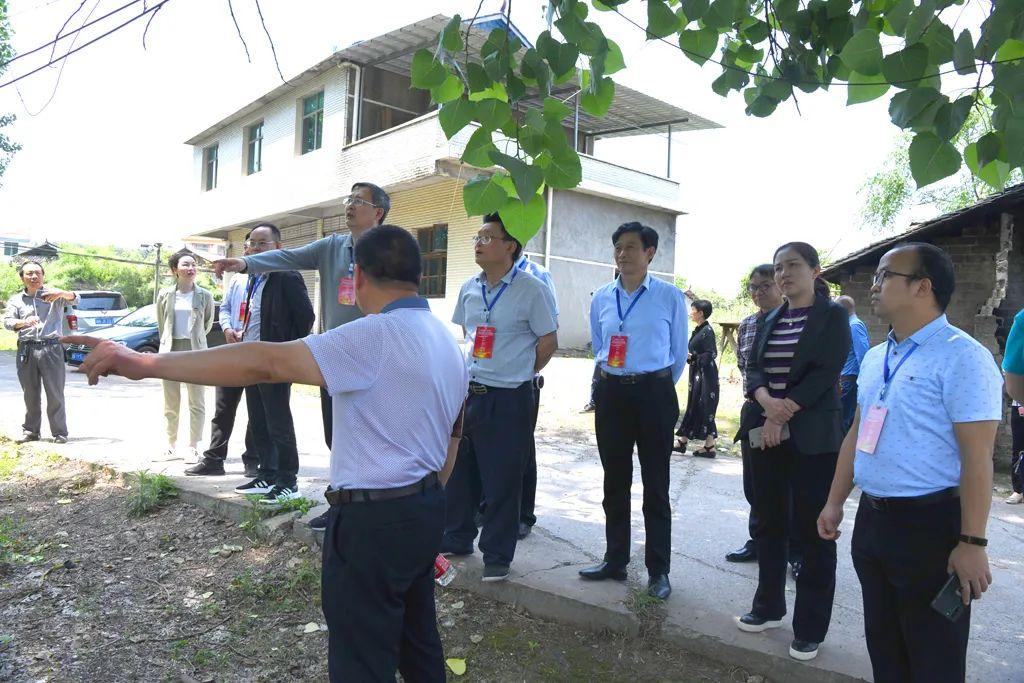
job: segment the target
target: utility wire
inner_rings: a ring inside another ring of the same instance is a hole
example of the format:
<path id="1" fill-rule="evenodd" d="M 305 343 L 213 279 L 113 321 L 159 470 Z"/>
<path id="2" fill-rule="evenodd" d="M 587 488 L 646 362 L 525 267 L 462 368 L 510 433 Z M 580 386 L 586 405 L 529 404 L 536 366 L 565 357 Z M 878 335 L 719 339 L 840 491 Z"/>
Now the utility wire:
<path id="1" fill-rule="evenodd" d="M 63 56 L 4 83 L 0 83 L 0 89 L 14 84 L 50 66 L 60 60 L 64 59 L 125 27 L 149 14 L 158 10 L 171 0 L 162 0 L 162 1 L 110 30 L 85 43 L 78 47 L 68 51 Z"/>

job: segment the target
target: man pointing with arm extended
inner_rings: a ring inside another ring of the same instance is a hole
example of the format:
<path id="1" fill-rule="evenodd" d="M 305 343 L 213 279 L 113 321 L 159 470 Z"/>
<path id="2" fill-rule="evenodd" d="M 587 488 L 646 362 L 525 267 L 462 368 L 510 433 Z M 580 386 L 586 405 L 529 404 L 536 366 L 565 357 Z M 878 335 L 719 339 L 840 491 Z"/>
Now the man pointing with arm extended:
<path id="1" fill-rule="evenodd" d="M 287 343 L 246 342 L 186 353 L 138 354 L 114 343 L 76 336 L 66 341 L 95 347 L 80 369 L 94 385 L 104 374 L 115 373 L 133 379 L 153 377 L 216 385 L 298 382 L 325 387 L 332 397 L 334 426 L 346 425 L 350 436 L 332 448 L 329 522 L 324 540 L 322 602 L 329 629 L 329 680 L 393 680 L 397 668 L 408 681 L 444 681 L 444 660 L 436 623 L 432 564 L 441 544 L 445 510 L 443 485 L 452 469 L 461 431 L 461 412 L 469 381 L 465 362 L 452 335 L 418 295 L 422 258 L 415 239 L 401 227 L 383 226 L 369 230 L 355 247 L 354 290 L 356 300 L 365 317 L 322 334 Z"/>

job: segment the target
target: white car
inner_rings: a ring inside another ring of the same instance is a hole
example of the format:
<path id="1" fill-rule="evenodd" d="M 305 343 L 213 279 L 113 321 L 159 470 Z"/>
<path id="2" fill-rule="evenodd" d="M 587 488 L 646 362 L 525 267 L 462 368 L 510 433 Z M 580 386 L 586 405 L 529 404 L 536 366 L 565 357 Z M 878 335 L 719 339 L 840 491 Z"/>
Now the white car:
<path id="1" fill-rule="evenodd" d="M 77 291 L 81 299 L 79 304 L 65 306 L 65 326 L 68 331 L 77 332 L 86 332 L 101 328 L 110 326 L 130 312 L 126 300 L 121 293 L 114 291 Z"/>

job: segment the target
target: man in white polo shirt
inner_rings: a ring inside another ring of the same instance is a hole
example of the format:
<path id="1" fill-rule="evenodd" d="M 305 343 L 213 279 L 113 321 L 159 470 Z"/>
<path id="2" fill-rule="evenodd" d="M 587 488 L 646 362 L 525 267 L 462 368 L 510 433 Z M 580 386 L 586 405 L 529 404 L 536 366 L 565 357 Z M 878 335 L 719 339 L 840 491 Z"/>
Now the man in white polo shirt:
<path id="1" fill-rule="evenodd" d="M 77 336 L 67 341 L 95 347 L 81 367 L 94 385 L 101 375 L 112 372 L 133 379 L 156 377 L 213 385 L 244 385 L 272 382 L 296 382 L 323 386 L 331 393 L 334 424 L 348 426 L 350 439 L 332 443 L 329 521 L 324 540 L 321 601 L 329 629 L 329 672 L 331 681 L 393 680 L 398 669 L 406 681 L 444 681 L 444 662 L 435 613 L 433 567 L 444 529 L 445 501 L 443 488 L 457 454 L 468 375 L 461 352 L 450 332 L 418 295 L 421 256 L 415 239 L 401 227 L 383 226 L 368 230 L 355 246 L 354 290 L 357 304 L 367 316 L 302 340 L 284 343 L 244 342 L 191 353 L 138 354 L 112 342 Z"/>
<path id="2" fill-rule="evenodd" d="M 858 379 L 858 409 L 842 446 L 829 498 L 818 519 L 819 535 L 828 541 L 838 538 L 844 503 L 855 484 L 863 490 L 852 537 L 852 558 L 862 587 L 866 639 L 876 683 L 964 681 L 971 599 L 980 599 L 992 580 L 987 555 L 985 533 L 991 501 L 994 442 L 1002 411 L 1002 377 L 991 353 L 960 329 L 950 325 L 944 313 L 955 289 L 954 266 L 945 251 L 926 243 L 902 243 L 881 257 L 871 292 L 874 311 L 893 326 L 888 339 L 865 355 Z M 952 573 L 958 577 L 965 612 L 953 622 L 930 606 Z"/>

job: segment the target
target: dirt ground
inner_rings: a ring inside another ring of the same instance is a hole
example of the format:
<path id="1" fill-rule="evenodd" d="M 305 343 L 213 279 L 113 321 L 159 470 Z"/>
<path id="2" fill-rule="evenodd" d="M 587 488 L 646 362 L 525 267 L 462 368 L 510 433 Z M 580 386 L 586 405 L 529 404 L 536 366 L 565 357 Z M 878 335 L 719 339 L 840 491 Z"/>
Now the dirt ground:
<path id="1" fill-rule="evenodd" d="M 125 479 L 37 449 L 24 449 L 0 440 L 0 681 L 326 681 L 326 630 L 319 604 L 319 558 L 314 547 L 240 527 L 171 497 L 138 518 L 127 511 L 145 492 L 136 478 Z M 726 681 L 761 683 L 762 677 L 680 651 L 655 641 L 580 631 L 534 618 L 511 607 L 456 590 L 439 589 L 437 603 L 446 657 L 466 662 L 462 676 L 449 672 L 449 681 Z"/>

